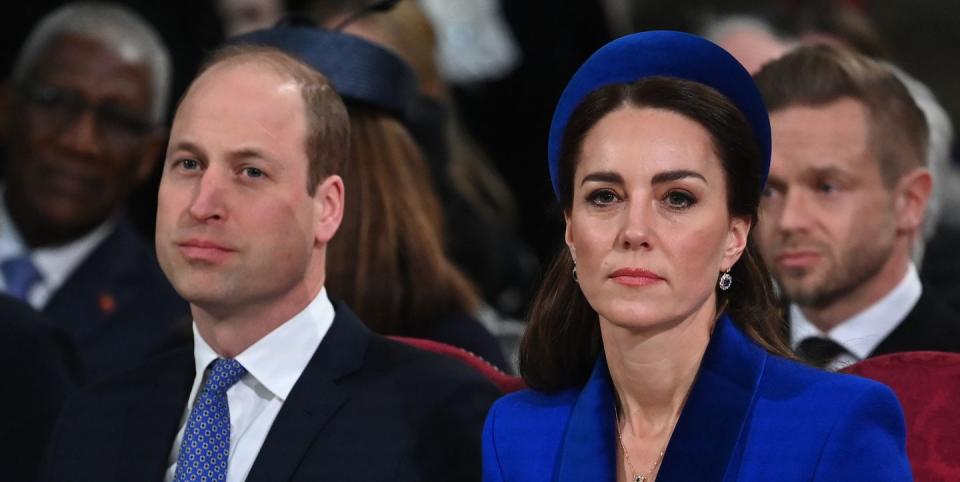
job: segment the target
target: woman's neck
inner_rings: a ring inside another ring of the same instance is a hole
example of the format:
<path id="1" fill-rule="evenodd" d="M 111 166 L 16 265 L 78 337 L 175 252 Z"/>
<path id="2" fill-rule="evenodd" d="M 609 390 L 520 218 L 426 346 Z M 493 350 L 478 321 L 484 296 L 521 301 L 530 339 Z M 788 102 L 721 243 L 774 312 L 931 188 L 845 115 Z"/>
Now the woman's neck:
<path id="1" fill-rule="evenodd" d="M 668 439 L 696 376 L 712 332 L 715 321 L 715 313 L 710 302 L 711 309 L 700 310 L 689 317 L 665 329 L 651 333 L 623 328 L 601 319 L 601 331 L 606 359 L 617 397 L 618 409 L 624 433 L 640 439 L 653 438 L 666 434 Z"/>

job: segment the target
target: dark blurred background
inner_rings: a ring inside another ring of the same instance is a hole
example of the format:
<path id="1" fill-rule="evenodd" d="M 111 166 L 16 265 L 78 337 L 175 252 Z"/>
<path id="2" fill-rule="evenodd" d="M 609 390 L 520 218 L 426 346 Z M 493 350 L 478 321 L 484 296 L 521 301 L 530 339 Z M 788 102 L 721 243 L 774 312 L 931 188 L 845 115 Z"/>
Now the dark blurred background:
<path id="1" fill-rule="evenodd" d="M 573 0 L 562 2 L 543 0 L 500 0 L 499 9 L 520 52 L 520 61 L 511 71 L 496 78 L 451 85 L 462 123 L 515 195 L 517 235 L 535 254 L 540 266 L 546 264 L 558 248 L 562 223 L 547 179 L 545 157 L 547 132 L 555 101 L 574 70 L 590 53 L 613 37 L 635 30 L 672 29 L 698 32 L 706 17 L 743 12 L 768 14 L 785 25 L 799 23 L 791 16 L 809 2 L 797 0 L 689 0 L 682 2 L 662 0 Z M 885 57 L 928 85 L 955 120 L 960 114 L 960 63 L 956 55 L 960 29 L 960 2 L 940 0 L 835 0 L 858 9 L 875 26 Z M 213 1 L 161 0 L 129 0 L 118 2 L 131 6 L 155 24 L 172 52 L 174 63 L 173 103 L 191 80 L 204 55 L 223 39 L 223 30 Z M 30 28 L 44 13 L 65 2 L 45 0 L 18 3 L 2 20 L 4 40 L 0 45 L 0 66 L 6 78 L 13 58 Z M 141 188 L 131 200 L 129 210 L 136 223 L 148 238 L 152 238 L 157 178 Z M 287 10 L 299 9 L 309 2 L 288 0 L 283 4 Z"/>

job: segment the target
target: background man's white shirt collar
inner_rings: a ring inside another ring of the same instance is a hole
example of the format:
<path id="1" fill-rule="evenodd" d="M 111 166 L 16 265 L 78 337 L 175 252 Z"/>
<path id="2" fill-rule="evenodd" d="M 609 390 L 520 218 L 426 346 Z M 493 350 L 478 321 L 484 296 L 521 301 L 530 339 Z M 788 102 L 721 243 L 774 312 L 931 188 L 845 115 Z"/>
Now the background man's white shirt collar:
<path id="1" fill-rule="evenodd" d="M 865 359 L 907 316 L 922 296 L 922 285 L 915 266 L 911 262 L 904 277 L 896 287 L 874 304 L 835 327 L 827 333 L 823 333 L 806 318 L 796 304 L 790 304 L 791 345 L 795 350 L 803 339 L 816 336 L 828 338 L 838 343 L 848 351 L 849 355 L 841 355 L 827 367 L 831 369 L 838 369 L 855 362 Z"/>

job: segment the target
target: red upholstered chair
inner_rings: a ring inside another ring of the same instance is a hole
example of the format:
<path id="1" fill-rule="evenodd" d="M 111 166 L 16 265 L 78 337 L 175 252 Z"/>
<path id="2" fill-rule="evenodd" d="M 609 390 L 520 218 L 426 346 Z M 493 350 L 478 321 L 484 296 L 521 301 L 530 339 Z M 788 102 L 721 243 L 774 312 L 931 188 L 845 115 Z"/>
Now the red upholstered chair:
<path id="1" fill-rule="evenodd" d="M 444 343 L 420 338 L 390 336 L 389 338 L 423 350 L 441 354 L 461 361 L 474 368 L 496 385 L 504 394 L 523 389 L 525 385 L 521 378 L 506 374 L 482 358 L 464 349 Z"/>
<path id="2" fill-rule="evenodd" d="M 907 449 L 914 475 L 914 480 L 918 482 L 951 482 L 960 481 L 960 354 L 918 351 L 899 353 L 874 357 L 847 367 L 842 371 L 875 380 L 890 386 L 897 395 L 905 413 L 907 432 Z"/>

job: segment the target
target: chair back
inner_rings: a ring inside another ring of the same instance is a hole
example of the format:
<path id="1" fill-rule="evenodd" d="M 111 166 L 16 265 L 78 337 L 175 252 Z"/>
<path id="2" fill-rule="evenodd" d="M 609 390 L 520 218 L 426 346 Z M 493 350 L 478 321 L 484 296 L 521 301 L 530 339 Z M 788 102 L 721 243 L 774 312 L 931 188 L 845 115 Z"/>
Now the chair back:
<path id="1" fill-rule="evenodd" d="M 396 336 L 390 336 L 389 338 L 420 349 L 440 354 L 463 362 L 480 372 L 505 394 L 520 390 L 526 387 L 522 379 L 508 374 L 501 371 L 493 365 L 477 355 L 462 348 L 436 341 L 420 338 Z"/>
<path id="2" fill-rule="evenodd" d="M 916 482 L 960 481 L 960 354 L 924 351 L 888 354 L 867 359 L 845 368 L 844 372 L 875 380 L 888 385 L 896 394 L 904 410 L 907 432 L 907 450 Z"/>

